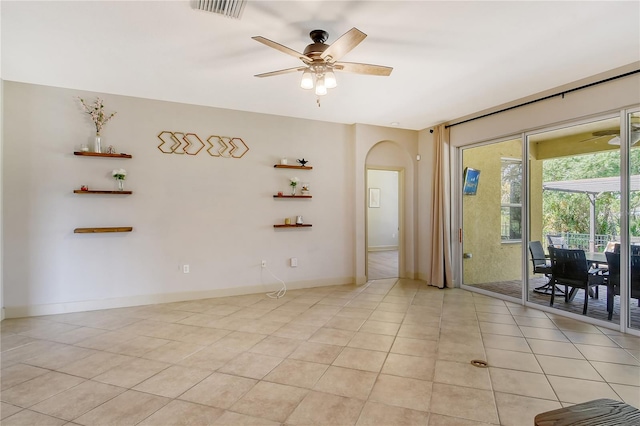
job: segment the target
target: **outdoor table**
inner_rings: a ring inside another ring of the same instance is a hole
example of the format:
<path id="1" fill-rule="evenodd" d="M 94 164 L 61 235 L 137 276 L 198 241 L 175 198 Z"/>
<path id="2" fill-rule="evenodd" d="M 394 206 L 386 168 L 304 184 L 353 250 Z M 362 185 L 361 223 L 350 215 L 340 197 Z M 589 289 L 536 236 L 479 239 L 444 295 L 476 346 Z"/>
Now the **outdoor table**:
<path id="1" fill-rule="evenodd" d="M 585 252 L 585 255 L 588 262 L 599 265 L 605 264 L 606 266 L 607 262 L 606 256 L 604 252 Z"/>

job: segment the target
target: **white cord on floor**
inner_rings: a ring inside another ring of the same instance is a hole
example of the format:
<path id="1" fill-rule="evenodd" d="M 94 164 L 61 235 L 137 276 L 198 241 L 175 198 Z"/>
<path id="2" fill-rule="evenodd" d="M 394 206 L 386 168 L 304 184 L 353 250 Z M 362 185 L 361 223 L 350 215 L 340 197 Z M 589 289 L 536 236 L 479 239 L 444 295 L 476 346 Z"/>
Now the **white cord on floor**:
<path id="1" fill-rule="evenodd" d="M 278 299 L 284 296 L 285 295 L 287 290 L 285 282 L 273 274 L 268 268 L 269 267 L 263 266 L 265 267 L 261 267 L 261 281 L 262 279 L 262 270 L 267 270 L 273 278 L 274 278 L 282 284 L 282 288 L 280 290 L 272 292 L 266 294 L 268 297 Z"/>

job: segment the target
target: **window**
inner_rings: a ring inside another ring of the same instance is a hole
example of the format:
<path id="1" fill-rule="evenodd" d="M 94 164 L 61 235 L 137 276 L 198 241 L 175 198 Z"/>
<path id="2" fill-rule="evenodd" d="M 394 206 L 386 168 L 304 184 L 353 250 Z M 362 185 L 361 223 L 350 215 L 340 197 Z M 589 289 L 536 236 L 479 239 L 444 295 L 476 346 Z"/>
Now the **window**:
<path id="1" fill-rule="evenodd" d="M 503 242 L 516 241 L 521 241 L 522 235 L 521 225 L 522 211 L 521 196 L 522 198 L 522 161 L 519 159 L 501 158 L 501 239 Z"/>

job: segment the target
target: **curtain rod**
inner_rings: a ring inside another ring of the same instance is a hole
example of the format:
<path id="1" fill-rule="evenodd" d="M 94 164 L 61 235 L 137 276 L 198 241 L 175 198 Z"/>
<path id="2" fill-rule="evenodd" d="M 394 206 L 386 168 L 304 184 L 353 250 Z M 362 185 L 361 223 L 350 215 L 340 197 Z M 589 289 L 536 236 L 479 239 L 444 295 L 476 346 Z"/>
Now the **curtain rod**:
<path id="1" fill-rule="evenodd" d="M 640 68 L 633 71 L 591 83 L 540 98 L 502 109 L 500 110 L 489 113 L 448 125 L 445 125 L 445 128 L 448 128 L 497 114 L 525 106 L 545 100 L 558 96 L 562 96 L 564 99 L 564 95 L 576 91 L 611 81 L 626 77 L 640 72 Z"/>

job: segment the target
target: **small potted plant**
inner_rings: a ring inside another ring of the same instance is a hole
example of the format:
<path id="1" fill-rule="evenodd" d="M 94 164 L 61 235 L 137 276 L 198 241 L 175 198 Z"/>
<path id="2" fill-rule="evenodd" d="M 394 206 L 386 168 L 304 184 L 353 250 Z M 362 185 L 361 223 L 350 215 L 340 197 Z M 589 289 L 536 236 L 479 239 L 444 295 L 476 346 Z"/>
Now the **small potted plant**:
<path id="1" fill-rule="evenodd" d="M 125 169 L 115 169 L 112 171 L 112 175 L 116 181 L 118 185 L 118 190 L 123 192 L 124 188 L 124 180 L 126 179 L 127 173 Z"/>
<path id="2" fill-rule="evenodd" d="M 296 192 L 296 187 L 300 180 L 296 177 L 294 177 L 290 179 L 291 193 L 292 196 L 295 196 Z"/>

